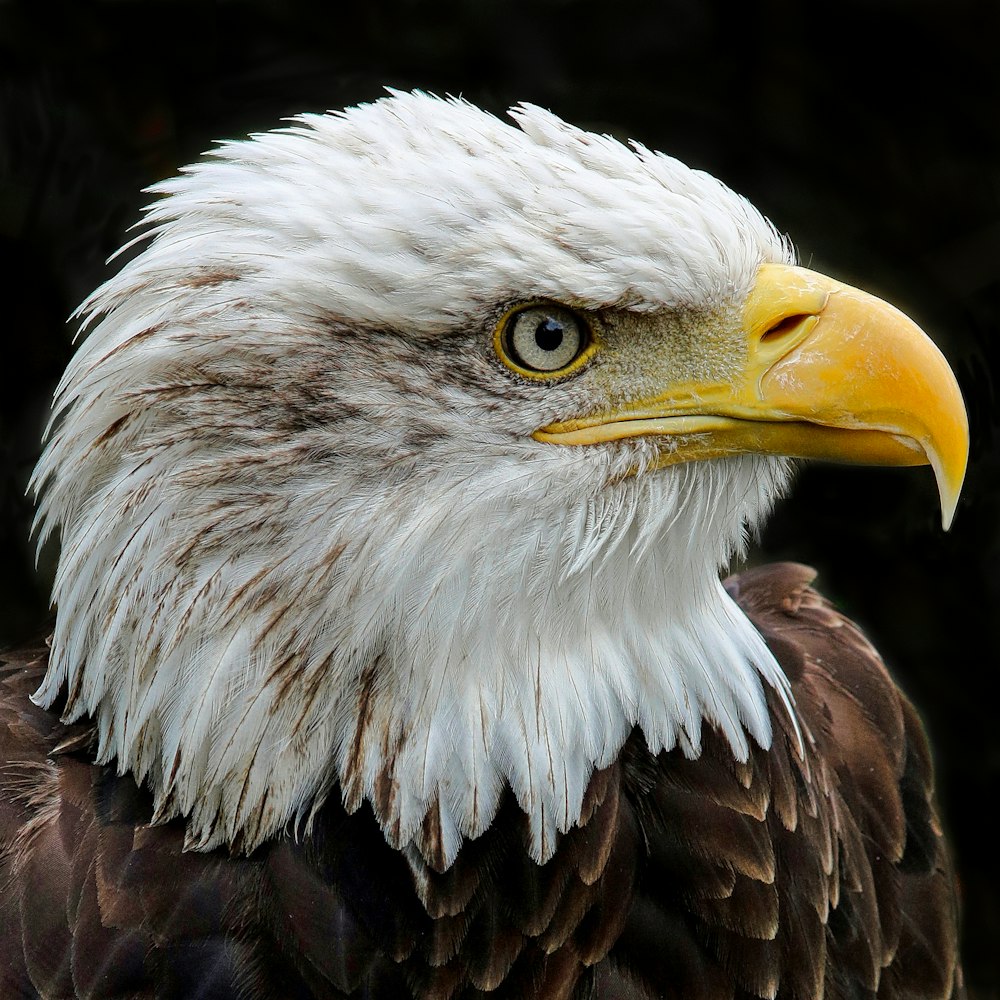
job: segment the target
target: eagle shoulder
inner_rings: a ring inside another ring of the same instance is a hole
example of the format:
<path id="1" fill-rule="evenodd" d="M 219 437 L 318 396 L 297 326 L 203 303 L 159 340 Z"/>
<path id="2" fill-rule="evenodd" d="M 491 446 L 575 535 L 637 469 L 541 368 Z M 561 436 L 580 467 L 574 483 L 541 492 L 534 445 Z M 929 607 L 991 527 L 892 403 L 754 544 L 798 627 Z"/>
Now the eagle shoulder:
<path id="1" fill-rule="evenodd" d="M 817 573 L 807 566 L 779 562 L 747 571 L 726 581 L 727 588 L 769 644 L 789 680 L 805 742 L 804 770 L 796 766 L 788 727 L 780 731 L 768 757 L 776 776 L 788 760 L 801 780 L 812 778 L 811 794 L 799 795 L 799 811 L 808 830 L 814 800 L 819 818 L 827 808 L 831 847 L 834 876 L 826 903 L 818 893 L 813 908 L 826 911 L 827 995 L 849 995 L 852 981 L 879 990 L 879 996 L 949 996 L 963 993 L 958 961 L 956 884 L 947 848 L 935 808 L 933 766 L 926 733 L 914 707 L 890 675 L 882 659 L 860 629 L 811 586 Z M 775 797 L 777 846 L 794 831 Z M 781 706 L 772 698 L 772 716 L 784 722 Z M 799 882 L 799 873 L 790 871 L 786 885 Z"/>
<path id="2" fill-rule="evenodd" d="M 599 976 L 604 996 L 701 998 L 740 997 L 964 997 L 958 954 L 956 885 L 933 803 L 933 773 L 927 739 L 917 714 L 861 631 L 812 588 L 815 570 L 784 562 L 752 569 L 725 580 L 725 587 L 762 634 L 790 681 L 797 726 L 773 691 L 768 697 L 774 732 L 770 748 L 754 747 L 746 762 L 739 762 L 717 732 L 706 731 L 701 755 L 692 761 L 675 752 L 652 757 L 639 742 L 629 742 L 622 759 L 624 789 L 646 848 L 628 919 Z"/>

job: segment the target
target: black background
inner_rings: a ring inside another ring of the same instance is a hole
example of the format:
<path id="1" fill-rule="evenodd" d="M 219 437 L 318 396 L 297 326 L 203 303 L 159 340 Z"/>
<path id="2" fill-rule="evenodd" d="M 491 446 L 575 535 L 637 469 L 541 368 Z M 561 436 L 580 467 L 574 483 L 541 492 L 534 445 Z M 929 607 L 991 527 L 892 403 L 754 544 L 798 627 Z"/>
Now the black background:
<path id="1" fill-rule="evenodd" d="M 70 311 L 106 274 L 104 259 L 118 247 L 144 200 L 139 190 L 198 156 L 215 138 L 238 137 L 300 111 L 336 108 L 378 97 L 384 85 L 461 94 L 497 114 L 518 100 L 532 100 L 585 127 L 640 140 L 714 173 L 755 202 L 798 245 L 802 262 L 872 290 L 900 306 L 930 332 L 950 359 L 966 396 L 972 428 L 971 467 L 953 531 L 942 533 L 930 471 L 807 466 L 791 498 L 779 507 L 753 558 L 793 558 L 819 568 L 821 588 L 864 626 L 922 712 L 935 747 L 943 812 L 955 846 L 965 896 L 967 977 L 979 996 L 999 995 L 1000 873 L 994 810 L 1000 800 L 1000 722 L 997 703 L 1000 523 L 1000 11 L 998 3 L 840 0 L 836 3 L 750 2 L 548 2 L 330 3 L 323 7 L 261 1 L 223 3 L 0 3 L 0 239 L 4 251 L 0 377 L 0 566 L 0 640 L 17 641 L 44 627 L 48 565 L 34 573 L 25 490 L 53 385 L 71 353 Z"/>

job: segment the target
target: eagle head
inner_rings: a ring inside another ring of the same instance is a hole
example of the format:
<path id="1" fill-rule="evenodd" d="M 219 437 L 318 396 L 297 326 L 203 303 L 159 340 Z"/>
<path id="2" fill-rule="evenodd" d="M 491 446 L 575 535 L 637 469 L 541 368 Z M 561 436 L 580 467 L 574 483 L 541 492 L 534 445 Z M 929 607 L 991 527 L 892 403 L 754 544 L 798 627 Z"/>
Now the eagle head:
<path id="1" fill-rule="evenodd" d="M 790 456 L 934 466 L 948 520 L 963 476 L 968 428 L 955 380 L 931 342 L 891 306 L 794 264 L 792 248 L 752 205 L 712 177 L 661 154 L 577 129 L 535 106 L 519 106 L 508 125 L 463 101 L 396 93 L 343 113 L 300 116 L 287 127 L 222 146 L 155 188 L 143 248 L 80 307 L 88 334 L 59 386 L 49 439 L 35 475 L 41 537 L 61 535 L 50 668 L 35 700 L 48 707 L 65 691 L 65 718 L 96 720 L 100 758 L 148 783 L 159 820 L 185 815 L 188 847 L 251 849 L 337 793 L 351 811 L 368 802 L 392 845 L 416 848 L 441 869 L 491 821 L 508 787 L 529 819 L 535 860 L 549 858 L 557 836 L 577 822 L 591 772 L 610 763 L 636 725 L 650 746 L 698 756 L 703 722 L 721 730 L 738 759 L 771 739 L 764 688 L 774 688 L 790 709 L 786 679 L 763 641 L 720 584 L 719 574 L 790 482 Z"/>

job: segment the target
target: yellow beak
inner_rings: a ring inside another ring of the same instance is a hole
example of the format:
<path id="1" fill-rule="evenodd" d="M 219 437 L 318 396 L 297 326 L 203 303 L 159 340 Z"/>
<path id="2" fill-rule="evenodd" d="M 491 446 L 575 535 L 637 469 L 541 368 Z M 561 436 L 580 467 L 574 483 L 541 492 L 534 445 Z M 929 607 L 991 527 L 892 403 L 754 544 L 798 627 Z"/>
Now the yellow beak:
<path id="1" fill-rule="evenodd" d="M 590 444 L 643 435 L 672 436 L 675 446 L 664 450 L 661 465 L 752 452 L 864 464 L 932 466 L 938 483 L 944 527 L 950 526 L 965 474 L 969 440 L 966 412 L 956 379 L 940 351 L 909 318 L 882 300 L 805 268 L 765 263 L 742 312 L 742 334 L 746 339 L 746 360 L 739 377 L 665 385 L 661 393 L 618 410 L 547 425 L 534 433 L 537 440 L 570 445 Z"/>

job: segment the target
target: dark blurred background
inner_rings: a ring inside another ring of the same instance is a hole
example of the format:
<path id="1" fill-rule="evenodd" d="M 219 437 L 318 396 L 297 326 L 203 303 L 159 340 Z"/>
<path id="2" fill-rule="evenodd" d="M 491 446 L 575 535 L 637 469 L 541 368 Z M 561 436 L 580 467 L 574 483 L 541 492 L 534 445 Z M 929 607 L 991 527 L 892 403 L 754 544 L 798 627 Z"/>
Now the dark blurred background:
<path id="1" fill-rule="evenodd" d="M 1000 611 L 1000 400 L 1000 4 L 901 0 L 734 3 L 695 0 L 507 3 L 467 0 L 330 3 L 320 8 L 293 2 L 77 3 L 0 3 L 0 239 L 3 249 L 3 359 L 0 363 L 0 642 L 24 639 L 45 625 L 50 558 L 36 574 L 29 542 L 30 505 L 24 494 L 54 384 L 71 353 L 73 307 L 108 274 L 103 261 L 119 246 L 145 199 L 139 190 L 198 156 L 213 140 L 268 128 L 300 110 L 320 111 L 378 98 L 384 85 L 463 95 L 497 114 L 519 99 L 539 103 L 578 124 L 660 148 L 719 176 L 753 200 L 798 245 L 802 262 L 860 285 L 898 304 L 932 334 L 953 365 L 968 401 L 972 428 L 971 467 L 953 531 L 943 534 L 929 469 L 879 470 L 809 466 L 773 519 L 753 558 L 791 558 L 815 565 L 824 591 L 865 627 L 923 714 L 937 755 L 941 804 L 964 885 L 967 977 L 979 997 L 1000 996 L 1000 867 L 994 811 L 1000 799 L 1000 721 L 996 702 Z"/>

